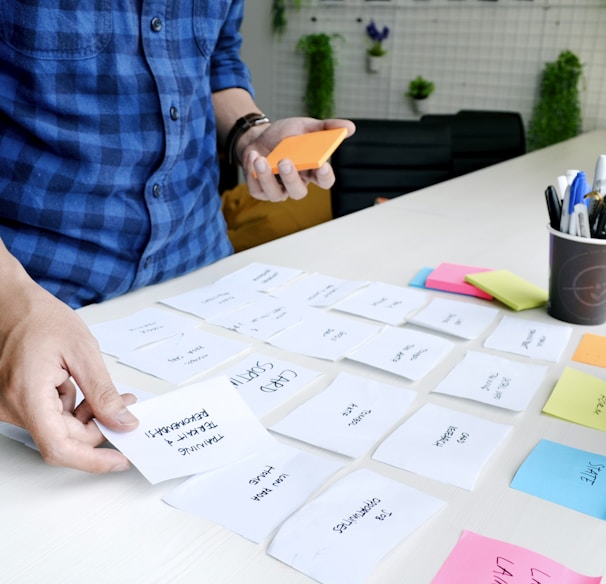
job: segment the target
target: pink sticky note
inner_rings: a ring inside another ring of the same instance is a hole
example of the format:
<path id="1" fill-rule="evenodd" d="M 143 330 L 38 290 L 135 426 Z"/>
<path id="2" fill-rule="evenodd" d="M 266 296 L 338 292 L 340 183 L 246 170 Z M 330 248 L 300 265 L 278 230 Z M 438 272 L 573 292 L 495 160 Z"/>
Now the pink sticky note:
<path id="1" fill-rule="evenodd" d="M 493 297 L 484 291 L 465 281 L 465 276 L 468 274 L 490 271 L 490 269 L 443 262 L 436 267 L 427 278 L 425 283 L 425 287 L 435 289 L 478 297 L 486 299 L 492 299 Z"/>
<path id="2" fill-rule="evenodd" d="M 544 556 L 519 546 L 488 538 L 465 530 L 457 544 L 433 580 L 431 584 L 467 584 L 479 582 L 506 582 L 510 584 L 527 584 L 531 582 L 547 582 L 561 584 L 600 584 L 602 577 L 583 576 Z"/>

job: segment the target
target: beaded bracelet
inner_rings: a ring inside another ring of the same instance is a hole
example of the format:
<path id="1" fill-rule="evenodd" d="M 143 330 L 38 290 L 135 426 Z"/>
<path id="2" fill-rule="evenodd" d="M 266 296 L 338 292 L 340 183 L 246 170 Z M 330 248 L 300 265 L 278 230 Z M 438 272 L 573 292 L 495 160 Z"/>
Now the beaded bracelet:
<path id="1" fill-rule="evenodd" d="M 236 146 L 238 141 L 243 134 L 251 128 L 263 124 L 270 123 L 270 120 L 263 113 L 250 113 L 238 119 L 228 134 L 225 144 L 225 149 L 228 163 L 233 164 L 239 161 L 236 152 Z"/>

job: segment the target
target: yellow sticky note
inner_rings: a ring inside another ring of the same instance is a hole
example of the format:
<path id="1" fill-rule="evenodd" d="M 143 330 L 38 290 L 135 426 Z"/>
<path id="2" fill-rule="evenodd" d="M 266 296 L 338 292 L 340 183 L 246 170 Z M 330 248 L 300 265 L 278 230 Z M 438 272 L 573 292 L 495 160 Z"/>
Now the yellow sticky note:
<path id="1" fill-rule="evenodd" d="M 544 413 L 582 425 L 601 430 L 606 432 L 606 381 L 571 368 L 566 368 L 553 390 L 543 409 Z"/>
<path id="2" fill-rule="evenodd" d="M 541 288 L 513 273 L 507 270 L 494 270 L 465 275 L 465 280 L 492 296 L 504 304 L 518 311 L 539 307 L 548 303 L 548 295 L 547 291 Z"/>
<path id="3" fill-rule="evenodd" d="M 592 334 L 585 334 L 582 338 L 572 358 L 575 361 L 606 368 L 606 337 Z"/>

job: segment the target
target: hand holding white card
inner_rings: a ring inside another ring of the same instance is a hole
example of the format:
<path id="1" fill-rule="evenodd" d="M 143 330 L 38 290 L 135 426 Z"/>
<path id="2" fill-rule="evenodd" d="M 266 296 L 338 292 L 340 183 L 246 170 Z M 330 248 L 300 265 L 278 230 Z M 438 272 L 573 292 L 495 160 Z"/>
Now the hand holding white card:
<path id="1" fill-rule="evenodd" d="M 152 484 L 166 480 L 207 471 L 238 461 L 273 444 L 274 440 L 257 419 L 226 378 L 216 378 L 188 386 L 129 406 L 129 410 L 139 419 L 139 426 L 133 431 L 124 433 L 113 431 L 97 422 L 105 437 L 128 458 Z"/>

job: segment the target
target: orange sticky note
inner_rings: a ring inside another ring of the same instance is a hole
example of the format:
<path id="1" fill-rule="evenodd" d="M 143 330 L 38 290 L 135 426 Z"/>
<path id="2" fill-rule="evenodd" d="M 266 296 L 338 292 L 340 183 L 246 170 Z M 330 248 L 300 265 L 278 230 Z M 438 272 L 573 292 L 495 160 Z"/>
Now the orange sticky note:
<path id="1" fill-rule="evenodd" d="M 593 334 L 585 334 L 582 338 L 572 358 L 575 361 L 606 368 L 606 337 Z"/>
<path id="2" fill-rule="evenodd" d="M 285 159 L 290 160 L 298 171 L 316 169 L 322 166 L 347 136 L 347 128 L 338 128 L 329 130 L 324 130 L 297 135 L 284 138 L 267 157 L 273 173 L 278 174 L 278 161 Z"/>

